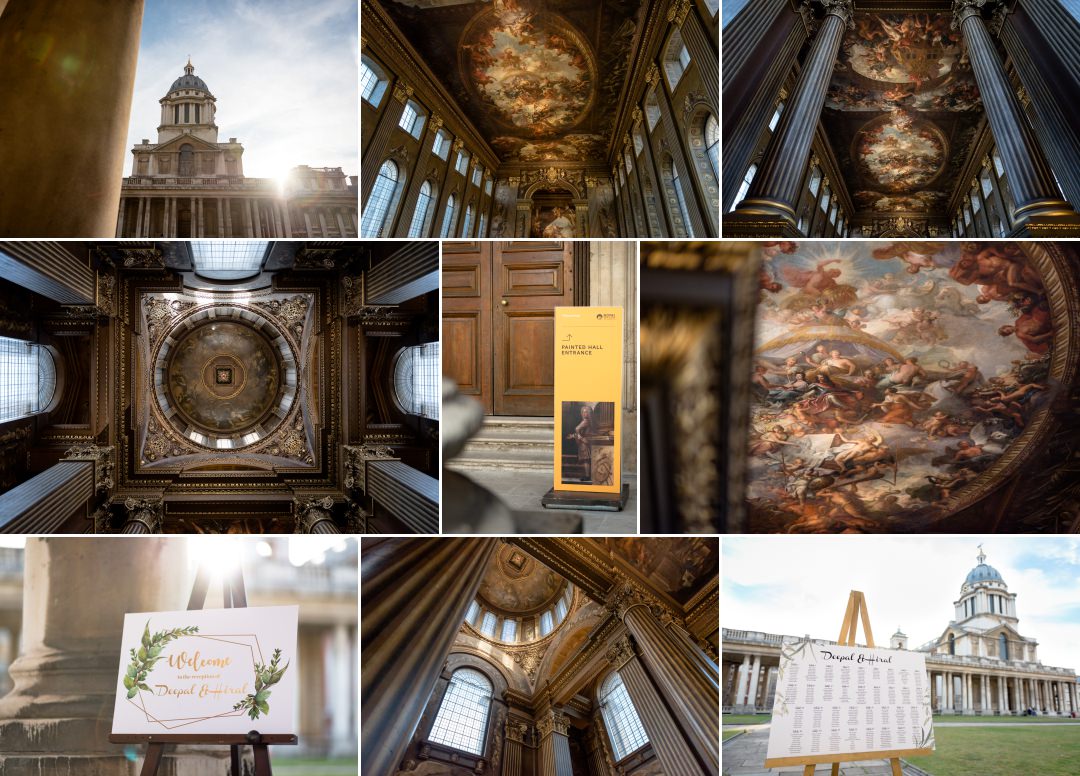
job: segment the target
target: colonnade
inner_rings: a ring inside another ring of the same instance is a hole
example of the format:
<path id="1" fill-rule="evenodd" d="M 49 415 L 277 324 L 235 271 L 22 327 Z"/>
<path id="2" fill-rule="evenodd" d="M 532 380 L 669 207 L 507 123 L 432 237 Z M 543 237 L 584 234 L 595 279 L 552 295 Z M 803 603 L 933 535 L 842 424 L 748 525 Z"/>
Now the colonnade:
<path id="1" fill-rule="evenodd" d="M 1080 709 L 1076 680 L 1033 675 L 955 670 L 934 670 L 932 666 L 928 672 L 931 680 L 932 706 L 938 713 L 974 715 L 1016 715 L 1033 708 L 1037 714 L 1067 716 Z"/>
<path id="2" fill-rule="evenodd" d="M 798 235 L 796 210 L 801 185 L 845 30 L 853 23 L 854 0 L 831 0 L 823 4 L 824 16 L 812 38 L 811 45 L 792 92 L 746 196 L 728 218 L 727 236 L 738 236 L 740 222 L 760 225 L 762 221 L 774 222 L 785 234 Z M 953 0 L 953 23 L 961 32 L 1001 161 L 1009 181 L 1014 203 L 1013 219 L 1029 230 L 1039 223 L 1080 223 L 1080 217 L 1062 196 L 1034 130 L 1025 113 L 982 15 L 982 8 L 996 5 L 999 0 Z"/>
<path id="3" fill-rule="evenodd" d="M 295 210 L 288 200 L 253 197 L 227 197 L 177 192 L 175 196 L 156 196 L 152 194 L 126 194 L 122 198 L 116 225 L 116 237 L 179 237 L 182 207 L 191 215 L 185 237 L 199 238 L 208 237 L 288 238 L 295 237 L 319 238 L 356 236 L 358 232 L 356 205 L 304 205 Z M 293 223 L 296 216 L 303 217 L 303 225 Z"/>

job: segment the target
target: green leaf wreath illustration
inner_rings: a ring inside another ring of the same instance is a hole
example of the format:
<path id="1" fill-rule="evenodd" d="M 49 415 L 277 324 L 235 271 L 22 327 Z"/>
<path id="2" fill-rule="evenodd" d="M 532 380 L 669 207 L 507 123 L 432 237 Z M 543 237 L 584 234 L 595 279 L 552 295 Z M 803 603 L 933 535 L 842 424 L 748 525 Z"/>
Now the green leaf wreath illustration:
<path id="1" fill-rule="evenodd" d="M 249 717 L 253 720 L 258 719 L 261 714 L 269 714 L 268 698 L 271 694 L 269 688 L 280 681 L 290 664 L 288 663 L 279 668 L 281 649 L 275 649 L 269 665 L 255 663 L 255 693 L 248 695 L 233 707 L 233 711 L 246 709 Z"/>
<path id="2" fill-rule="evenodd" d="M 198 625 L 150 633 L 150 621 L 148 620 L 144 628 L 140 646 L 130 650 L 131 661 L 126 670 L 123 683 L 127 691 L 127 699 L 133 699 L 141 689 L 152 693 L 151 689 L 145 682 L 167 644 L 180 637 L 192 635 L 198 632 Z"/>

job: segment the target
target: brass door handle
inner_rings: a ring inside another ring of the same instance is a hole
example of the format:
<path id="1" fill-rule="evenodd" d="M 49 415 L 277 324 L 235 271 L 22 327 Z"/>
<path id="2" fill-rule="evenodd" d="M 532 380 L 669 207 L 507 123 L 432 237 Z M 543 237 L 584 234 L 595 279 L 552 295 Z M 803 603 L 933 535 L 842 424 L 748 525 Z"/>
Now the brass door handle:
<path id="1" fill-rule="evenodd" d="M 500 305 L 506 306 L 508 305 L 508 301 L 506 299 L 502 299 L 500 303 L 502 304 Z"/>

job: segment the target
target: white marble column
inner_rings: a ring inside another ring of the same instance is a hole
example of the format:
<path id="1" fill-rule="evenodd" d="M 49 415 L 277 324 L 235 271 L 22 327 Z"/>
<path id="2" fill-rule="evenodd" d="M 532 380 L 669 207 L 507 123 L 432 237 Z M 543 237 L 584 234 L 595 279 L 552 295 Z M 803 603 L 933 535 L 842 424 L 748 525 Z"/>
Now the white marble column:
<path id="1" fill-rule="evenodd" d="M 109 745 L 108 740 L 121 655 L 119 647 L 125 613 L 183 609 L 189 592 L 186 544 L 175 538 L 131 538 L 101 537 L 88 539 L 59 537 L 27 539 L 23 596 L 23 649 L 9 671 L 17 689 L 0 701 L 0 772 L 7 776 L 39 776 L 47 773 L 68 776 L 130 776 L 136 771 L 128 755 L 143 756 L 145 748 Z M 226 770 L 227 748 L 213 754 L 186 747 L 167 754 L 163 772 L 215 776 Z M 86 581 L 100 579 L 104 569 L 108 574 L 108 591 Z"/>
<path id="2" fill-rule="evenodd" d="M 745 705 L 745 700 L 746 690 L 749 678 L 750 655 L 745 655 L 742 663 L 739 669 L 738 682 L 734 703 L 737 712 L 741 706 Z"/>
<path id="3" fill-rule="evenodd" d="M 746 703 L 752 710 L 756 708 L 761 660 L 760 655 L 755 655 L 753 662 L 748 689 L 747 699 Z"/>
<path id="4" fill-rule="evenodd" d="M 344 623 L 339 623 L 334 626 L 331 645 L 332 656 L 331 693 L 330 703 L 331 711 L 331 755 L 354 754 L 356 747 L 355 723 L 352 717 L 352 710 L 355 686 L 355 664 L 349 627 Z"/>

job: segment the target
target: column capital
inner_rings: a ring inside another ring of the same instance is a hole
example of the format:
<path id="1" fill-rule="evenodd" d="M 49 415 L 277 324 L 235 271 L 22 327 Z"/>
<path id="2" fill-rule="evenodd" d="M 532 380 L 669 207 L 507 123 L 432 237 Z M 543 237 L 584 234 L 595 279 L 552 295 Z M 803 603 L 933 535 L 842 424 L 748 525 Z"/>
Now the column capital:
<path id="1" fill-rule="evenodd" d="M 346 488 L 355 490 L 366 491 L 366 464 L 373 460 L 400 460 L 389 445 L 365 444 L 343 446 L 345 475 L 344 483 Z"/>
<path id="2" fill-rule="evenodd" d="M 429 123 L 430 132 L 436 133 L 444 126 L 444 120 L 440 115 L 433 113 L 430 118 Z"/>
<path id="3" fill-rule="evenodd" d="M 646 73 L 645 78 L 649 85 L 655 87 L 657 84 L 660 78 L 658 66 L 654 63 L 650 63 Z"/>
<path id="4" fill-rule="evenodd" d="M 161 533 L 163 525 L 163 501 L 159 498 L 143 498 L 129 497 L 122 503 L 126 512 L 124 523 L 140 523 L 146 527 L 150 533 Z"/>
<path id="5" fill-rule="evenodd" d="M 817 0 L 824 10 L 826 16 L 833 15 L 841 19 L 845 26 L 853 27 L 854 4 L 854 0 Z"/>
<path id="6" fill-rule="evenodd" d="M 677 26 L 681 26 L 684 22 L 692 4 L 691 0 L 675 0 L 667 11 L 667 21 Z"/>
<path id="7" fill-rule="evenodd" d="M 952 28 L 959 30 L 966 19 L 972 16 L 981 16 L 981 9 L 989 3 L 996 5 L 999 0 L 953 0 L 952 7 Z"/>
<path id="8" fill-rule="evenodd" d="M 329 522 L 333 525 L 332 511 L 334 504 L 334 497 L 328 495 L 321 497 L 308 498 L 298 497 L 293 499 L 295 519 L 295 533 L 300 534 L 312 533 L 315 525 L 321 522 Z"/>
<path id="9" fill-rule="evenodd" d="M 393 95 L 395 99 L 404 104 L 411 98 L 414 92 L 414 88 L 400 80 L 393 85 Z"/>
<path id="10" fill-rule="evenodd" d="M 606 660 L 618 670 L 631 660 L 638 654 L 632 638 L 629 634 L 625 634 L 612 643 L 605 654 Z"/>
<path id="11" fill-rule="evenodd" d="M 102 496 L 111 491 L 114 485 L 112 474 L 114 467 L 114 446 L 99 446 L 95 444 L 86 444 L 84 445 L 76 445 L 67 449 L 65 453 L 65 460 L 84 461 L 92 461 L 94 465 L 94 472 L 95 492 Z"/>
<path id="12" fill-rule="evenodd" d="M 527 743 L 530 727 L 526 722 L 508 718 L 505 722 L 504 732 L 507 740 L 519 743 Z"/>
<path id="13" fill-rule="evenodd" d="M 566 736 L 569 728 L 569 717 L 561 711 L 555 708 L 551 708 L 541 715 L 536 724 L 541 739 L 553 733 L 557 733 Z"/>

